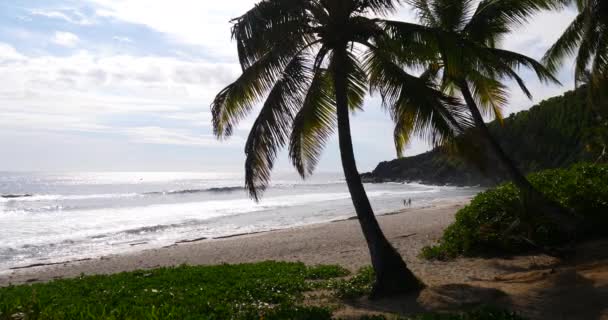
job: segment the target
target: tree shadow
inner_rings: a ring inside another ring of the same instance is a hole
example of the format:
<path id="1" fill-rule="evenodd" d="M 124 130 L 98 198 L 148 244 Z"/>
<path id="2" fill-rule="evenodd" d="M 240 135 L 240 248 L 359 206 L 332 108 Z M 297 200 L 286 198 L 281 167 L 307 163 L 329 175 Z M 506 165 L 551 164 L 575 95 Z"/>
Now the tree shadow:
<path id="1" fill-rule="evenodd" d="M 514 311 L 529 319 L 608 319 L 608 261 L 568 268 L 538 270 L 509 274 L 492 281 L 475 281 L 470 284 L 449 284 L 427 288 L 415 295 L 406 295 L 378 300 L 370 300 L 366 298 L 346 302 L 347 312 L 338 315 L 345 319 L 356 319 L 363 314 L 390 314 L 411 315 L 430 312 L 447 312 L 462 311 L 484 305 L 489 305 Z"/>
<path id="2" fill-rule="evenodd" d="M 608 275 L 608 267 L 603 270 L 591 270 L 589 274 L 582 274 L 572 269 L 556 273 L 537 283 L 535 288 L 514 296 L 512 308 L 533 319 L 602 319 L 608 318 L 608 287 L 605 280 Z M 598 283 L 597 278 L 601 278 L 604 280 Z"/>
<path id="3" fill-rule="evenodd" d="M 370 300 L 366 298 L 362 298 L 345 302 L 347 306 L 345 310 L 341 310 L 337 315 L 340 319 L 357 319 L 363 314 L 389 314 L 412 315 L 430 312 L 446 312 L 458 310 L 467 310 L 482 305 L 492 305 L 499 306 L 508 305 L 509 297 L 502 291 L 497 289 L 480 287 L 464 284 L 449 284 L 444 286 L 429 287 L 417 294 L 404 295 L 376 300 Z"/>

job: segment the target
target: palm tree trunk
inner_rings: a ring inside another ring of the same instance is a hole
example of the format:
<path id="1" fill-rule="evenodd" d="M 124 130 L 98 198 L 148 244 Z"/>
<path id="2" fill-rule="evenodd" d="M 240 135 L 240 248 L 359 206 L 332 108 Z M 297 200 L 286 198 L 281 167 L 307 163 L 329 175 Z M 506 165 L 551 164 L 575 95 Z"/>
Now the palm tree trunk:
<path id="1" fill-rule="evenodd" d="M 557 203 L 549 199 L 532 185 L 517 167 L 490 132 L 485 122 L 471 93 L 468 85 L 466 81 L 462 80 L 459 84 L 464 99 L 473 117 L 476 126 L 481 132 L 484 140 L 497 157 L 499 161 L 521 193 L 524 206 L 528 214 L 540 213 L 550 215 L 548 216 L 565 231 L 570 232 L 574 231 L 578 222 L 574 215 Z"/>
<path id="2" fill-rule="evenodd" d="M 334 51 L 334 68 L 332 69 L 336 94 L 339 143 L 343 168 L 348 188 L 366 241 L 370 252 L 371 260 L 375 273 L 376 278 L 370 298 L 376 298 L 384 296 L 420 290 L 423 287 L 421 283 L 407 267 L 401 256 L 390 244 L 381 230 L 363 186 L 355 161 L 350 130 L 346 77 L 346 49 Z"/>

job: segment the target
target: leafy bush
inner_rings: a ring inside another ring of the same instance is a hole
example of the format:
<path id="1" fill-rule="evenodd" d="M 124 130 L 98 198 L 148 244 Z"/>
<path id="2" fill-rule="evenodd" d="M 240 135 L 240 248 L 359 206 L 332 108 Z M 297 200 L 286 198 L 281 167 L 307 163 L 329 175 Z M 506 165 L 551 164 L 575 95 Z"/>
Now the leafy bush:
<path id="1" fill-rule="evenodd" d="M 531 249 L 535 246 L 552 246 L 564 243 L 569 238 L 544 217 L 533 214 L 525 214 L 520 199 L 518 190 L 511 182 L 479 194 L 464 208 L 456 214 L 456 221 L 446 229 L 438 245 L 423 248 L 421 256 L 428 259 L 449 259 L 460 255 L 469 256 L 503 253 L 517 253 Z M 572 208 L 584 221 L 584 229 L 579 234 L 579 239 L 608 235 L 608 165 L 579 164 L 567 169 L 556 169 L 539 172 L 529 176 L 531 183 L 547 196 L 566 207 Z"/>

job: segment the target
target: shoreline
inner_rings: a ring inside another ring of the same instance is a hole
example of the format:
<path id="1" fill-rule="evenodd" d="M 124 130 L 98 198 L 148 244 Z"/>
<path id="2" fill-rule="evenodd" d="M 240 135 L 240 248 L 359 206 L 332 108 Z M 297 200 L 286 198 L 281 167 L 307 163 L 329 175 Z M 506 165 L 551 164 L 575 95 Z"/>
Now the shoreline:
<path id="1" fill-rule="evenodd" d="M 560 259 L 539 253 L 493 258 L 460 258 L 449 261 L 429 261 L 420 259 L 418 255 L 422 247 L 436 242 L 454 218 L 455 213 L 469 202 L 465 199 L 438 203 L 430 208 L 402 210 L 392 214 L 379 216 L 378 220 L 387 238 L 400 253 L 411 271 L 428 286 L 417 295 L 396 297 L 374 304 L 364 299 L 346 303 L 335 316 L 367 314 L 378 310 L 379 305 L 385 311 L 409 315 L 413 309 L 422 307 L 421 311 L 445 311 L 460 310 L 477 305 L 490 305 L 514 311 L 530 319 L 608 319 L 608 240 L 591 241 L 576 246 L 568 258 Z M 0 286 L 31 284 L 88 275 L 100 275 L 184 265 L 209 265 L 249 263 L 267 261 L 303 262 L 308 265 L 328 264 L 339 265 L 353 271 L 370 264 L 369 252 L 357 220 L 338 221 L 218 239 L 211 239 L 146 250 L 131 254 L 115 254 L 92 259 L 12 270 L 10 274 L 0 275 Z"/>
<path id="2" fill-rule="evenodd" d="M 14 266 L 0 273 L 0 286 L 37 282 L 43 282 L 56 279 L 77 277 L 81 275 L 106 274 L 152 268 L 176 266 L 181 264 L 206 265 L 210 264 L 251 262 L 269 260 L 301 261 L 310 264 L 326 263 L 331 264 L 342 264 L 349 269 L 354 270 L 369 263 L 368 251 L 355 216 L 331 221 L 287 228 L 230 235 L 213 238 L 203 237 L 196 239 L 184 239 L 163 247 L 146 249 L 124 253 L 110 254 L 97 257 L 85 257 L 74 260 Z M 396 235 L 395 239 L 413 238 L 415 234 L 420 236 L 416 246 L 421 248 L 420 239 L 426 244 L 430 243 L 429 239 L 436 239 L 447 225 L 451 222 L 456 211 L 468 203 L 472 197 L 459 197 L 451 199 L 443 199 L 419 208 L 415 207 L 382 214 L 377 216 L 384 229 L 401 229 L 393 227 L 400 224 L 404 226 L 410 221 L 429 232 L 420 233 L 416 230 L 412 232 L 402 232 Z M 324 257 L 314 257 L 319 248 L 328 247 L 321 239 L 321 235 L 327 236 L 327 242 L 338 248 L 335 253 L 325 252 Z M 261 255 L 252 255 L 246 251 L 245 247 L 255 251 L 268 245 L 275 248 Z M 295 250 L 288 240 L 295 237 L 301 239 L 300 243 L 314 242 L 308 246 L 300 247 Z M 345 256 L 332 262 L 331 256 L 342 255 Z M 198 253 L 194 256 L 189 253 L 190 249 Z M 386 230 L 387 234 L 391 234 L 393 230 Z M 231 254 L 222 254 L 223 250 Z M 303 255 L 290 254 L 299 252 Z M 397 220 L 392 223 L 386 220 Z"/>

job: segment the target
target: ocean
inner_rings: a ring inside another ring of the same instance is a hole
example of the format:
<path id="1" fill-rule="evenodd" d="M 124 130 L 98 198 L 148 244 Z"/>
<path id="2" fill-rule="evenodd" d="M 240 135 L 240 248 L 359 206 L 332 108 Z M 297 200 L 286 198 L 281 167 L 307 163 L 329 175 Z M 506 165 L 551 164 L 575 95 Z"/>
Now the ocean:
<path id="1" fill-rule="evenodd" d="M 150 172 L 27 173 L 0 173 L 0 272 L 8 272 L 11 268 L 97 257 L 110 254 L 117 254 L 172 245 L 177 242 L 208 238 L 219 238 L 234 235 L 280 229 L 352 218 L 354 211 L 342 174 L 320 173 L 305 181 L 293 174 L 275 174 L 272 183 L 259 204 L 249 199 L 243 187 L 243 176 L 235 173 Z M 385 183 L 364 185 L 377 215 L 381 215 L 404 208 L 403 200 L 412 199 L 412 207 L 431 206 L 439 200 L 471 196 L 479 192 L 479 188 L 440 187 L 417 184 Z"/>

